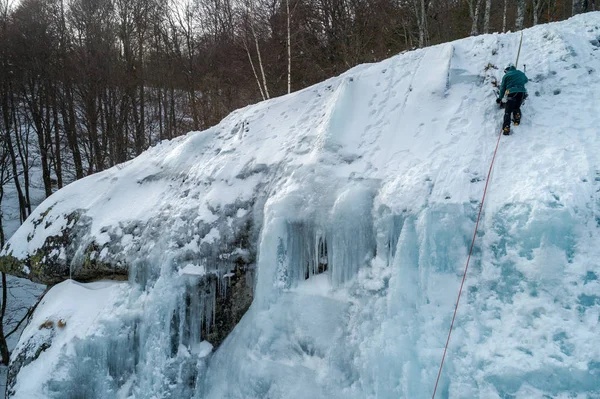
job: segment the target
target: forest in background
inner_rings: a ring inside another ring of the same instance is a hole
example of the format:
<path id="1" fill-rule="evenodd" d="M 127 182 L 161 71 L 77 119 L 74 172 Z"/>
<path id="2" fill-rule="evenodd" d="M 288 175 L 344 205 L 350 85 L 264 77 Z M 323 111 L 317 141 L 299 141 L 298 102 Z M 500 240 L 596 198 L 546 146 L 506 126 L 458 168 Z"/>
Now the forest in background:
<path id="1" fill-rule="evenodd" d="M 482 33 L 512 31 L 542 23 L 561 20 L 578 13 L 596 10 L 595 0 L 150 0 L 0 0 L 0 207 L 7 189 L 17 194 L 19 221 L 25 221 L 39 199 L 32 199 L 31 188 L 38 184 L 46 197 L 66 184 L 131 159 L 159 141 L 213 126 L 234 109 L 307 87 L 362 63 L 380 61 L 400 52 Z M 3 298 L 0 310 L 0 350 L 3 362 L 7 364 L 9 355 L 2 329 L 6 312 L 6 280 L 3 274 Z M 4 245 L 5 237 L 0 213 L 0 244 Z"/>

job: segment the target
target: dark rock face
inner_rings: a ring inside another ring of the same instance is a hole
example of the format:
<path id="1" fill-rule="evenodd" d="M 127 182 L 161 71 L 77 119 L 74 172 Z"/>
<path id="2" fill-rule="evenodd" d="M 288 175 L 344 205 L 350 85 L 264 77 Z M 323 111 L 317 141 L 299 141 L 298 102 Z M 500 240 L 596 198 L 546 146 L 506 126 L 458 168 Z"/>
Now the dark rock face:
<path id="1" fill-rule="evenodd" d="M 217 296 L 215 310 L 215 322 L 204 338 L 217 348 L 225 339 L 241 319 L 251 305 L 253 297 L 253 284 L 254 270 L 251 265 L 241 265 L 236 267 L 229 279 L 227 291 L 224 295 Z"/>

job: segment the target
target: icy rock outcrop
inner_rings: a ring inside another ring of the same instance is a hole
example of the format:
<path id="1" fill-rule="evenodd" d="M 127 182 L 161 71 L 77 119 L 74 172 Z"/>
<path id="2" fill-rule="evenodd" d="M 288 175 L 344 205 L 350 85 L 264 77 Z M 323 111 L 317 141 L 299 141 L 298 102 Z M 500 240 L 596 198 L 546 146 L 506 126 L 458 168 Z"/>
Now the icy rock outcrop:
<path id="1" fill-rule="evenodd" d="M 108 259 L 101 261 L 98 256 L 98 245 L 93 241 L 89 243 L 82 242 L 82 238 L 88 234 L 91 223 L 90 218 L 85 217 L 80 210 L 76 210 L 65 215 L 66 223 L 58 234 L 46 237 L 43 245 L 21 260 L 12 256 L 10 252 L 10 244 L 6 245 L 6 253 L 0 257 L 0 268 L 4 271 L 15 276 L 27 278 L 35 282 L 43 284 L 55 284 L 71 276 L 70 264 L 76 264 L 75 272 L 72 277 L 80 281 L 93 280 L 108 277 L 117 279 L 127 275 L 127 269 L 122 262 L 112 262 Z M 31 220 L 35 230 L 39 228 L 49 227 L 49 222 L 44 220 L 48 212 L 39 215 L 37 219 Z M 28 235 L 27 240 L 31 239 L 32 235 Z"/>
<path id="2" fill-rule="evenodd" d="M 149 253 L 158 241 L 168 241 L 171 250 L 179 253 L 179 259 L 182 264 L 189 260 L 202 259 L 209 270 L 216 269 L 222 274 L 228 273 L 231 265 L 244 262 L 245 255 L 250 255 L 250 245 L 237 245 L 251 242 L 251 214 L 245 210 L 252 207 L 252 202 L 230 204 L 223 209 L 215 210 L 215 215 L 208 224 L 199 218 L 197 208 L 186 209 L 186 213 L 172 219 L 169 209 L 158 209 L 158 214 L 147 220 L 126 220 L 102 227 L 95 235 L 91 231 L 93 219 L 86 215 L 86 209 L 77 209 L 66 214 L 52 214 L 52 205 L 44 212 L 33 215 L 29 221 L 33 230 L 26 237 L 28 242 L 41 235 L 44 241 L 22 257 L 14 256 L 10 241 L 6 246 L 0 258 L 0 268 L 7 273 L 43 284 L 54 284 L 69 278 L 81 281 L 92 281 L 104 278 L 127 279 L 132 264 L 140 259 L 139 253 Z M 243 209 L 238 218 L 235 213 Z M 236 254 L 230 248 L 239 250 Z M 225 263 L 229 266 L 220 269 Z"/>

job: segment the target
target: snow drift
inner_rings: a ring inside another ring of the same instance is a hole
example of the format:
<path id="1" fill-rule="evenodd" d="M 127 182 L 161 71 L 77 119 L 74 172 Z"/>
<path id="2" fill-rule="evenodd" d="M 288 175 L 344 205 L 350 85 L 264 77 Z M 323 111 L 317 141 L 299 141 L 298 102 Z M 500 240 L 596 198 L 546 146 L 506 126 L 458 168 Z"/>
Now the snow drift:
<path id="1" fill-rule="evenodd" d="M 520 35 L 511 33 L 480 36 L 402 54 L 380 63 L 357 67 L 340 76 L 293 94 L 235 111 L 216 127 L 155 146 L 131 162 L 69 185 L 43 203 L 3 250 L 15 273 L 44 275 L 44 264 L 56 265 L 47 275 L 64 278 L 103 262 L 101 275 L 129 273 L 129 282 L 84 285 L 67 280 L 51 289 L 14 351 L 21 358 L 8 392 L 13 398 L 194 398 L 425 398 L 431 395 L 502 115 L 494 101 L 491 82 L 501 77 L 502 66 L 514 60 Z M 521 57 L 530 79 L 522 123 L 509 138 L 502 139 L 485 206 L 481 227 L 438 394 L 442 398 L 600 398 L 599 296 L 600 182 L 600 13 L 590 13 L 559 23 L 537 26 L 525 32 Z M 242 264 L 246 286 L 252 288 L 252 305 L 224 342 L 213 353 L 211 340 L 220 295 L 226 296 Z M 76 235 L 44 252 L 48 237 Z M 66 319 L 65 327 L 43 326 L 46 320 Z"/>

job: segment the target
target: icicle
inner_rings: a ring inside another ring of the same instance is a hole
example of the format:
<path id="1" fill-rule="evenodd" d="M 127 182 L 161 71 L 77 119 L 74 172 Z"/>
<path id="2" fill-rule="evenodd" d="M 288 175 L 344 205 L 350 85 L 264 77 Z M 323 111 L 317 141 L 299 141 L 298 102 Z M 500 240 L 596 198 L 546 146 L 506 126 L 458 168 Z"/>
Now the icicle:
<path id="1" fill-rule="evenodd" d="M 349 188 L 340 195 L 334 205 L 332 212 L 332 229 L 330 233 L 331 250 L 328 254 L 328 263 L 331 268 L 333 285 L 339 285 L 356 275 L 360 267 L 372 258 L 375 252 L 375 242 L 372 213 L 373 199 L 372 193 L 368 188 L 356 185 Z"/>
<path id="2" fill-rule="evenodd" d="M 316 265 L 315 264 L 316 257 L 315 252 L 316 233 L 315 232 L 314 223 L 310 222 L 287 222 L 287 255 L 289 266 L 289 280 L 286 286 L 295 286 L 298 282 L 309 278 L 315 274 Z"/>
<path id="3" fill-rule="evenodd" d="M 317 245 L 315 264 L 315 270 L 314 274 L 322 273 L 326 271 L 328 266 L 328 253 L 326 237 L 322 231 L 317 232 L 316 246 Z"/>

